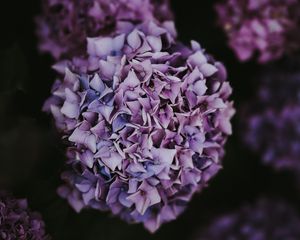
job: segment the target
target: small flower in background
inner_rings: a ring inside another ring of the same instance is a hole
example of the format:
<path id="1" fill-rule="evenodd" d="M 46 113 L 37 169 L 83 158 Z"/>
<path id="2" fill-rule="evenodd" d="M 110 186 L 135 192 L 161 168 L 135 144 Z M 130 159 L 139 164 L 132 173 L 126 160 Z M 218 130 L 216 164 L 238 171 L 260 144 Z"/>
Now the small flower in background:
<path id="1" fill-rule="evenodd" d="M 45 234 L 45 225 L 41 217 L 38 213 L 32 211 L 28 208 L 27 199 L 16 199 L 12 196 L 4 192 L 0 192 L 0 239 L 7 240 L 11 240 L 15 239 L 22 240 L 47 240 L 51 238 Z"/>
<path id="2" fill-rule="evenodd" d="M 253 102 L 246 106 L 243 118 L 244 139 L 247 145 L 256 152 L 261 154 L 264 163 L 273 167 L 278 170 L 286 170 L 300 171 L 300 124 L 300 79 L 299 62 L 295 59 L 287 61 L 286 66 L 282 65 L 281 67 L 274 65 L 270 67 L 264 72 L 260 78 L 260 85 L 257 96 Z"/>
<path id="3" fill-rule="evenodd" d="M 246 61 L 258 54 L 258 62 L 263 63 L 278 59 L 285 54 L 290 53 L 300 48 L 299 42 L 300 38 L 299 34 L 300 14 L 300 4 L 298 0 L 224 0 L 223 3 L 216 4 L 216 8 L 218 16 L 218 23 L 226 33 L 229 40 L 229 46 L 233 49 L 240 61 Z"/>
<path id="4" fill-rule="evenodd" d="M 116 32 L 119 33 L 128 32 L 128 29 L 132 29 L 135 25 L 145 21 L 161 21 L 170 20 L 173 18 L 169 4 L 169 0 L 43 0 L 42 13 L 37 19 L 37 32 L 39 39 L 39 51 L 50 53 L 55 59 L 59 59 L 63 57 L 73 57 L 85 53 L 86 38 L 91 37 L 109 35 Z"/>
<path id="5" fill-rule="evenodd" d="M 171 21 L 159 26 L 151 22 L 138 26 L 129 33 L 108 37 L 88 38 L 88 58 L 81 59 L 75 58 L 71 61 L 63 61 L 53 67 L 64 76 L 55 82 L 52 91 L 52 97 L 45 103 L 44 110 L 51 112 L 55 120 L 56 126 L 69 146 L 67 150 L 68 169 L 62 176 L 67 183 L 59 189 L 59 194 L 68 200 L 75 210 L 79 211 L 83 208 L 91 208 L 110 211 L 128 222 L 141 223 L 153 233 L 164 223 L 173 220 L 184 210 L 194 193 L 200 191 L 219 170 L 222 165 L 221 160 L 224 154 L 224 145 L 232 130 L 230 120 L 234 113 L 233 103 L 229 100 L 232 90 L 229 84 L 224 66 L 205 53 L 195 41 L 191 48 L 175 42 L 176 33 Z"/>
<path id="6" fill-rule="evenodd" d="M 248 205 L 244 206 L 238 211 L 220 217 L 211 222 L 209 226 L 200 233 L 195 239 L 200 240 L 245 240 L 281 240 L 285 239 L 294 240 L 300 239 L 300 231 L 299 227 L 300 223 L 300 219 L 295 209 L 284 202 L 267 199 L 261 199 L 253 205 Z"/>

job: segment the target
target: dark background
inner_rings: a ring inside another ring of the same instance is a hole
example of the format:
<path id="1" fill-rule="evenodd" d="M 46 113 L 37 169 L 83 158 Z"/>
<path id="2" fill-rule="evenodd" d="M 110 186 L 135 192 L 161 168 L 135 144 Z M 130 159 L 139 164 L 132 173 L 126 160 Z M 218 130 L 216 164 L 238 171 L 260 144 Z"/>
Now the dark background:
<path id="1" fill-rule="evenodd" d="M 213 8 L 214 1 L 210 0 L 172 0 L 172 7 L 175 13 L 179 39 L 186 43 L 193 39 L 199 41 L 204 48 L 218 59 L 223 61 L 228 68 L 230 80 L 234 89 L 233 99 L 238 112 L 233 120 L 234 128 L 234 134 L 229 140 L 226 146 L 226 156 L 224 160 L 224 168 L 203 192 L 194 197 L 187 210 L 177 220 L 165 225 L 154 235 L 148 234 L 141 225 L 128 225 L 117 218 L 113 218 L 107 213 L 85 210 L 77 215 L 69 206 L 66 201 L 59 198 L 56 194 L 56 188 L 61 184 L 60 175 L 64 161 L 64 148 L 51 123 L 51 118 L 45 114 L 41 112 L 42 103 L 49 95 L 51 85 L 54 80 L 54 74 L 50 67 L 52 62 L 50 57 L 45 55 L 39 55 L 36 48 L 37 44 L 35 33 L 34 17 L 40 12 L 40 0 L 18 0 L 1 3 L 0 70 L 0 188 L 11 191 L 18 197 L 27 197 L 31 208 L 42 213 L 49 234 L 56 240 L 89 240 L 100 239 L 111 240 L 122 239 L 126 240 L 169 239 L 189 239 L 215 216 L 238 208 L 241 204 L 255 201 L 259 196 L 266 196 L 283 198 L 295 205 L 300 200 L 294 176 L 287 172 L 277 173 L 261 164 L 259 156 L 252 154 L 243 144 L 240 137 L 243 129 L 239 127 L 239 114 L 242 105 L 253 97 L 257 88 L 256 75 L 264 68 L 252 62 L 242 64 L 238 62 L 232 52 L 226 45 L 226 38 L 220 29 L 216 27 L 216 17 Z"/>

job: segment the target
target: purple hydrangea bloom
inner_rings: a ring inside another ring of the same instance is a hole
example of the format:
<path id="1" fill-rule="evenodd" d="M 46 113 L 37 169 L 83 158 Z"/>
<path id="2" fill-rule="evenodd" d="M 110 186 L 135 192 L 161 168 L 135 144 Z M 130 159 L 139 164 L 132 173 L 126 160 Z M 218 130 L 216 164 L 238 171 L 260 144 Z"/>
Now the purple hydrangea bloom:
<path id="1" fill-rule="evenodd" d="M 39 39 L 39 50 L 42 52 L 49 52 L 55 59 L 59 59 L 63 57 L 72 57 L 85 52 L 86 40 L 87 37 L 93 37 L 101 35 L 109 35 L 116 32 L 120 33 L 129 31 L 127 29 L 132 29 L 134 25 L 147 21 L 163 21 L 173 19 L 169 4 L 169 0 L 44 0 L 42 15 L 37 18 L 37 32 Z"/>
<path id="2" fill-rule="evenodd" d="M 32 212 L 28 209 L 27 200 L 23 199 L 16 199 L 4 192 L 0 192 L 0 239 L 5 240 L 12 240 L 16 239 L 21 240 L 43 240 L 50 239 L 45 232 L 45 226 L 43 221 L 41 217 L 38 213 Z"/>
<path id="3" fill-rule="evenodd" d="M 284 54 L 289 53 L 299 48 L 299 29 L 298 29 L 300 22 L 300 5 L 298 0 L 224 0 L 224 2 L 216 5 L 216 9 L 218 14 L 219 23 L 226 33 L 229 39 L 229 45 L 234 51 L 239 59 L 239 60 L 244 61 L 248 60 L 258 53 L 258 62 L 263 63 L 278 59 Z"/>
<path id="4" fill-rule="evenodd" d="M 245 240 L 281 240 L 285 239 L 292 240 L 296 240 L 300 239 L 300 219 L 293 207 L 281 201 L 274 201 L 266 199 L 261 199 L 254 205 L 247 205 L 241 208 L 239 211 L 219 217 L 210 224 L 207 229 L 204 229 L 196 239 L 201 240 Z"/>
<path id="5" fill-rule="evenodd" d="M 256 152 L 261 153 L 264 163 L 270 165 L 278 170 L 284 169 L 293 170 L 300 170 L 300 161 L 299 159 L 300 153 L 300 77 L 299 65 L 297 62 L 293 68 L 293 63 L 288 62 L 288 69 L 280 68 L 274 65 L 261 76 L 260 86 L 258 95 L 252 103 L 246 107 L 243 121 L 245 126 L 244 131 L 244 135 L 245 141 L 250 148 Z"/>
<path id="6" fill-rule="evenodd" d="M 55 83 L 52 90 L 52 96 L 45 104 L 45 110 L 52 112 L 57 128 L 63 133 L 63 137 L 69 144 L 67 154 L 70 170 L 62 175 L 67 184 L 58 190 L 77 211 L 86 207 L 109 211 L 129 222 L 141 222 L 152 232 L 156 231 L 162 223 L 175 219 L 184 209 L 194 193 L 201 190 L 220 168 L 227 136 L 231 134 L 231 125 L 230 120 L 234 113 L 233 104 L 229 99 L 232 90 L 228 82 L 224 66 L 205 53 L 195 41 L 190 48 L 175 42 L 173 24 L 169 22 L 163 28 L 152 23 L 140 25 L 128 34 L 88 39 L 88 60 L 76 59 L 58 64 L 54 67 L 65 77 Z"/>

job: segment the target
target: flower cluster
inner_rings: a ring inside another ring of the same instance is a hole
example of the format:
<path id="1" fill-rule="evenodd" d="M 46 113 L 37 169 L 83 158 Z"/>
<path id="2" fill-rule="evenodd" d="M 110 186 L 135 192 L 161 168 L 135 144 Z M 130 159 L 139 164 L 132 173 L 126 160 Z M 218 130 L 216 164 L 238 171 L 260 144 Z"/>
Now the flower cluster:
<path id="1" fill-rule="evenodd" d="M 258 61 L 262 63 L 278 59 L 284 54 L 292 52 L 300 47 L 299 40 L 300 39 L 298 27 L 300 22 L 300 5 L 298 0 L 225 0 L 225 2 L 215 6 L 219 17 L 219 23 L 226 33 L 229 39 L 229 45 L 235 52 L 237 56 L 242 62 L 250 59 L 257 53 L 259 54 Z"/>
<path id="2" fill-rule="evenodd" d="M 45 240 L 50 238 L 45 234 L 45 228 L 44 223 L 38 213 L 31 212 L 28 208 L 26 199 L 16 199 L 4 192 L 0 192 L 0 239 L 7 240 L 11 240 L 15 239 L 22 240 Z"/>
<path id="3" fill-rule="evenodd" d="M 43 14 L 37 18 L 37 32 L 39 39 L 39 48 L 41 52 L 49 52 L 55 59 L 59 59 L 63 57 L 72 57 L 80 54 L 85 53 L 86 37 L 93 37 L 101 35 L 108 35 L 114 33 L 128 32 L 128 29 L 132 29 L 134 25 L 147 21 L 163 21 L 173 19 L 169 4 L 169 0 L 45 0 L 43 4 Z"/>
<path id="4" fill-rule="evenodd" d="M 280 240 L 284 239 L 295 240 L 300 239 L 300 231 L 299 227 L 300 223 L 300 219 L 297 215 L 295 209 L 283 202 L 279 201 L 273 201 L 265 199 L 262 199 L 252 206 L 245 206 L 238 211 L 231 214 L 225 215 L 216 219 L 197 237 L 194 239 L 203 240 L 241 240 L 239 239 L 248 240 L 267 240 L 265 239 Z"/>
<path id="5" fill-rule="evenodd" d="M 63 133 L 63 137 L 69 145 L 67 153 L 70 170 L 62 174 L 67 184 L 59 189 L 60 195 L 66 198 L 77 211 L 86 207 L 103 210 L 109 210 L 114 214 L 129 222 L 143 223 L 147 229 L 153 232 L 163 223 L 175 219 L 184 209 L 195 192 L 200 191 L 221 167 L 221 161 L 227 136 L 231 134 L 230 120 L 234 113 L 233 104 L 228 99 L 231 94 L 231 88 L 228 82 L 224 66 L 205 53 L 195 41 L 190 48 L 175 42 L 173 25 L 169 22 L 162 27 L 151 23 L 139 26 L 129 33 L 108 37 L 88 38 L 88 59 L 76 59 L 56 65 L 55 69 L 64 75 L 64 79 L 56 81 L 52 90 L 52 96 L 45 104 L 45 109 L 52 112 L 58 129 Z"/>
<path id="6" fill-rule="evenodd" d="M 295 170 L 300 170 L 300 163 L 299 159 L 300 153 L 300 129 L 299 125 L 300 119 L 300 80 L 299 63 L 295 64 L 289 61 L 287 70 L 283 68 L 278 68 L 274 65 L 267 71 L 263 74 L 260 80 L 261 83 L 258 95 L 247 109 L 244 117 L 245 133 L 244 137 L 247 144 L 251 149 L 262 154 L 264 163 L 270 165 L 278 170 L 284 169 Z"/>

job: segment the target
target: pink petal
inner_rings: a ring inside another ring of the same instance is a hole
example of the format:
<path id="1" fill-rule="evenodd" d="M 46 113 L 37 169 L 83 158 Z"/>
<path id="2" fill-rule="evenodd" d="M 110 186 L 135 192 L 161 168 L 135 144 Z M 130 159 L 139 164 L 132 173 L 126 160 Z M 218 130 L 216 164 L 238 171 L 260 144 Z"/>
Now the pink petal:
<path id="1" fill-rule="evenodd" d="M 126 87 L 128 87 L 132 88 L 136 87 L 140 84 L 140 80 L 137 77 L 134 71 L 131 70 L 131 72 L 130 70 L 126 78 L 123 83 Z"/>
<path id="2" fill-rule="evenodd" d="M 113 171 L 115 171 L 116 168 L 120 166 L 122 161 L 122 157 L 117 153 L 115 152 L 111 152 L 110 155 L 110 157 L 106 158 L 101 158 L 101 161 L 109 168 Z"/>
<path id="3" fill-rule="evenodd" d="M 87 150 L 85 152 L 81 154 L 81 158 L 84 163 L 85 163 L 87 167 L 92 168 L 94 163 L 94 155 L 91 151 Z"/>
<path id="4" fill-rule="evenodd" d="M 101 93 L 102 92 L 104 91 L 105 87 L 104 83 L 103 83 L 98 74 L 95 74 L 93 78 L 90 82 L 90 86 L 97 91 Z"/>
<path id="5" fill-rule="evenodd" d="M 216 73 L 217 71 L 218 73 L 218 69 L 213 65 L 208 63 L 206 63 L 202 64 L 199 68 L 199 69 L 203 74 L 205 77 L 209 77 Z"/>
<path id="6" fill-rule="evenodd" d="M 99 68 L 101 73 L 101 77 L 102 76 L 107 79 L 112 80 L 114 75 L 116 71 L 116 65 L 110 62 L 104 61 L 105 60 L 100 60 L 99 63 Z"/>
<path id="7" fill-rule="evenodd" d="M 142 197 L 139 192 L 136 193 L 128 197 L 127 199 L 133 202 L 134 202 L 136 209 L 141 215 L 145 215 L 144 214 L 150 205 L 150 199 L 146 198 L 147 197 Z"/>
<path id="8" fill-rule="evenodd" d="M 203 51 L 197 51 L 197 52 L 190 56 L 189 55 L 188 62 L 189 63 L 194 67 L 198 66 L 198 67 L 205 63 L 207 63 L 207 59 L 203 53 L 201 52 Z"/>
<path id="9" fill-rule="evenodd" d="M 160 52 L 162 48 L 162 42 L 160 37 L 148 36 L 147 35 L 147 40 L 154 52 Z"/>
<path id="10" fill-rule="evenodd" d="M 194 85 L 193 91 L 199 96 L 201 96 L 205 94 L 207 90 L 208 89 L 206 85 L 206 81 L 204 80 L 199 80 L 201 81 L 197 81 Z"/>
<path id="11" fill-rule="evenodd" d="M 108 55 L 112 52 L 113 48 L 113 43 L 111 38 L 109 37 L 103 37 L 99 38 L 87 38 L 88 45 L 87 46 L 87 51 L 89 55 L 94 56 L 103 57 Z"/>
<path id="12" fill-rule="evenodd" d="M 133 31 L 128 35 L 127 40 L 128 43 L 130 47 L 131 47 L 135 50 L 139 48 L 140 47 L 142 43 L 141 41 L 141 37 L 139 36 L 139 32 L 136 30 Z"/>
<path id="13" fill-rule="evenodd" d="M 176 154 L 176 149 L 157 148 L 155 148 L 153 147 L 151 150 L 151 154 L 152 153 L 154 158 L 158 159 L 161 163 L 165 163 L 169 165 L 171 165 L 173 161 Z"/>

